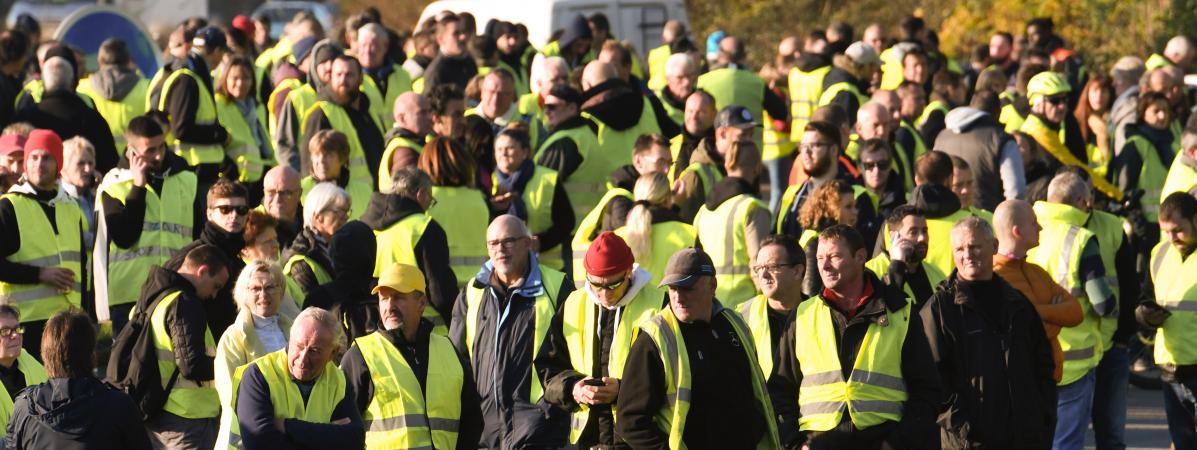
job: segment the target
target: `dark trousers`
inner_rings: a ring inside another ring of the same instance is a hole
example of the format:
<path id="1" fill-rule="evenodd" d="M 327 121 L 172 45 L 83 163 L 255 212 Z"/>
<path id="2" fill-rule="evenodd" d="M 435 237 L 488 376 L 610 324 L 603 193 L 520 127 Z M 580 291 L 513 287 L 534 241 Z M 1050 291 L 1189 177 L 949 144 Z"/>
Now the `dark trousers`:
<path id="1" fill-rule="evenodd" d="M 1197 376 L 1190 376 L 1186 377 L 1177 377 L 1175 382 L 1165 384 L 1163 389 L 1164 405 L 1169 430 L 1174 448 L 1179 449 L 1192 449 L 1197 448 L 1197 417 L 1195 417 L 1195 408 L 1197 404 L 1195 397 L 1197 390 Z"/>

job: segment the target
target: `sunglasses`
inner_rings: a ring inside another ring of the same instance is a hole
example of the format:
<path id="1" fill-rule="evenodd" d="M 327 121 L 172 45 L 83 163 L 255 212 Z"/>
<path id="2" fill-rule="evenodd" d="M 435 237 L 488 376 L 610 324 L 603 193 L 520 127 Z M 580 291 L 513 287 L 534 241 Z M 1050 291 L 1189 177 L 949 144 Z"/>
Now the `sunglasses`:
<path id="1" fill-rule="evenodd" d="M 618 280 L 610 283 L 604 284 L 597 283 L 591 280 L 587 279 L 587 283 L 593 288 L 597 290 L 605 290 L 609 291 L 617 289 L 621 286 L 628 280 L 626 276 Z"/>
<path id="2" fill-rule="evenodd" d="M 874 169 L 878 169 L 883 171 L 887 170 L 891 167 L 892 161 L 888 160 L 883 160 L 875 162 L 865 162 L 859 163 L 863 171 L 869 171 Z"/>
<path id="3" fill-rule="evenodd" d="M 24 334 L 25 330 L 23 326 L 19 326 L 12 328 L 0 328 L 0 337 L 7 338 L 14 338 Z"/>
<path id="4" fill-rule="evenodd" d="M 1058 96 L 1048 97 L 1044 100 L 1053 105 L 1057 106 L 1066 104 L 1067 100 L 1067 96 L 1060 95 L 1062 96 Z"/>
<path id="5" fill-rule="evenodd" d="M 247 215 L 250 210 L 249 206 L 243 205 L 236 206 L 232 205 L 217 205 L 210 208 L 218 211 L 222 214 L 229 214 L 235 211 L 237 215 Z"/>

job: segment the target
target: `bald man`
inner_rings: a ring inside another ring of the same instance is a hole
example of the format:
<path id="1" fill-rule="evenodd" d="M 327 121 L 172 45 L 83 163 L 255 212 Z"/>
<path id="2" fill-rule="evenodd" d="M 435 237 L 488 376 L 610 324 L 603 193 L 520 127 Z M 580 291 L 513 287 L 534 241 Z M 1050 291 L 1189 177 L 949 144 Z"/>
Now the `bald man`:
<path id="1" fill-rule="evenodd" d="M 421 95 L 414 92 L 407 92 L 400 95 L 395 101 L 392 114 L 394 125 L 385 136 L 386 145 L 379 168 L 378 184 L 380 192 L 386 192 L 392 183 L 392 174 L 404 167 L 415 166 L 428 134 L 432 129 L 432 116 L 428 100 Z"/>
<path id="2" fill-rule="evenodd" d="M 891 166 L 894 173 L 902 181 L 905 192 L 909 192 L 914 188 L 913 177 L 913 148 L 909 147 L 895 139 L 894 113 L 879 101 L 871 100 L 860 107 L 857 112 L 855 125 L 856 137 L 849 144 L 845 152 L 852 160 L 860 161 L 859 143 L 869 139 L 878 139 L 888 143 L 891 150 L 892 162 Z M 883 91 L 890 92 L 892 98 L 886 100 L 893 101 L 897 96 L 892 91 Z"/>
<path id="3" fill-rule="evenodd" d="M 1162 54 L 1154 54 L 1147 60 L 1146 65 L 1149 70 L 1169 66 L 1177 66 L 1183 71 L 1187 71 L 1197 57 L 1197 49 L 1195 49 L 1192 42 L 1185 35 L 1179 35 L 1170 39 L 1166 44 L 1163 50 Z"/>
<path id="4" fill-rule="evenodd" d="M 303 224 L 300 206 L 301 189 L 299 173 L 289 166 L 284 165 L 275 167 L 268 171 L 263 179 L 263 196 L 262 203 L 258 209 L 267 213 L 277 221 L 276 230 L 280 248 L 288 248 L 302 229 Z"/>

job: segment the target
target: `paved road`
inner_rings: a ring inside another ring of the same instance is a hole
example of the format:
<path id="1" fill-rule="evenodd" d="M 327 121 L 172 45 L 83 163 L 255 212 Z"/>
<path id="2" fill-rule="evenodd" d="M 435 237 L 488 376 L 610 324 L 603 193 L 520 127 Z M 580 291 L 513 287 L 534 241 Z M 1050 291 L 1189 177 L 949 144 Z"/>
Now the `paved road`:
<path id="1" fill-rule="evenodd" d="M 1163 406 L 1162 393 L 1157 390 L 1144 390 L 1131 386 L 1128 393 L 1128 410 L 1126 440 L 1128 450 L 1166 450 L 1170 448 L 1170 441 Z M 1093 434 L 1090 430 L 1086 442 L 1086 449 L 1094 449 Z"/>

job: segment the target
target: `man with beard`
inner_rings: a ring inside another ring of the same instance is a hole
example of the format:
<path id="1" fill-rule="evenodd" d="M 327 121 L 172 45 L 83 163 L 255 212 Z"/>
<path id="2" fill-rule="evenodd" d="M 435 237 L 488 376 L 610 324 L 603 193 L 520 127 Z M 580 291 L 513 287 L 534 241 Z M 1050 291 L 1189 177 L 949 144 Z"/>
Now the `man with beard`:
<path id="1" fill-rule="evenodd" d="M 807 177 L 801 184 L 791 185 L 783 195 L 774 226 L 775 233 L 797 237 L 801 235 L 802 228 L 798 220 L 798 212 L 804 200 L 820 186 L 833 179 L 839 179 L 851 184 L 855 182 L 854 177 L 842 166 L 838 164 L 843 143 L 839 127 L 825 121 L 814 121 L 807 124 L 798 148 L 798 161 Z M 868 222 L 875 214 L 871 200 L 864 189 L 856 185 L 855 190 L 856 206 L 859 212 L 858 223 Z"/>
<path id="2" fill-rule="evenodd" d="M 935 289 L 946 277 L 942 271 L 925 261 L 928 250 L 928 230 L 926 217 L 916 207 L 909 205 L 901 205 L 887 217 L 886 224 L 889 232 L 884 237 L 890 241 L 889 252 L 883 251 L 866 263 L 866 267 L 888 284 L 897 287 L 901 287 L 915 303 L 916 309 L 922 306 L 932 295 Z"/>
<path id="3" fill-rule="evenodd" d="M 372 186 L 376 184 L 374 179 L 384 148 L 380 122 L 370 112 L 370 99 L 359 90 L 362 80 L 362 72 L 359 60 L 343 55 L 334 59 L 330 81 L 327 91 L 320 92 L 317 103 L 305 113 L 303 138 L 300 143 L 300 152 L 305 155 L 309 151 L 307 146 L 316 132 L 326 129 L 333 129 L 346 134 L 350 143 L 349 167 L 351 180 L 356 183 L 368 183 Z"/>

